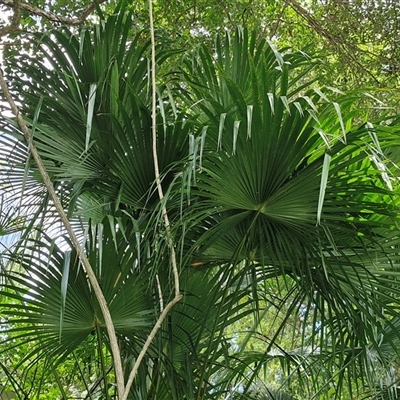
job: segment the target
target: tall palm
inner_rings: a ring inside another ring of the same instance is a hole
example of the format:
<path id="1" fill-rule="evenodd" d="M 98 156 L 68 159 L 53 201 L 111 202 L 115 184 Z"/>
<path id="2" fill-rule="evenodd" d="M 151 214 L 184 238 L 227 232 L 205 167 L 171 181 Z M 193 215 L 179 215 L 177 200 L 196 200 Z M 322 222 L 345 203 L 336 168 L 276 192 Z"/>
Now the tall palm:
<path id="1" fill-rule="evenodd" d="M 253 398 L 261 389 L 267 398 L 277 397 L 274 390 L 283 388 L 306 397 L 339 396 L 349 390 L 364 392 L 364 385 L 377 383 L 370 366 L 380 364 L 386 371 L 397 354 L 397 329 L 398 268 L 394 250 L 398 240 L 395 167 L 386 163 L 386 153 L 393 152 L 393 126 L 365 124 L 352 107 L 352 99 L 314 90 L 309 75 L 313 63 L 306 55 L 277 50 L 243 30 L 217 39 L 215 49 L 202 48 L 184 58 L 183 67 L 159 86 L 157 125 L 159 161 L 173 235 L 179 255 L 184 299 L 172 311 L 148 352 L 132 389 L 131 398 L 155 399 L 196 399 Z M 12 60 L 12 71 L 19 71 L 29 79 L 14 80 L 36 143 L 100 281 L 111 310 L 127 374 L 162 306 L 173 294 L 164 229 L 160 221 L 161 206 L 155 193 L 152 153 L 147 44 L 142 34 L 131 33 L 131 16 L 121 4 L 114 15 L 77 35 L 61 30 L 33 39 L 38 55 Z M 34 166 L 24 161 L 29 152 L 17 130 L 8 120 L 0 141 L 14 151 L 0 153 L 9 163 L 2 180 L 12 194 L 24 194 L 21 212 L 27 227 L 17 251 L 9 255 L 10 269 L 3 277 L 5 346 L 32 344 L 20 364 L 4 367 L 8 374 L 13 367 L 28 374 L 53 374 L 65 399 L 71 396 L 58 372 L 63 362 L 76 364 L 70 382 L 83 381 L 88 398 L 113 398 L 112 364 L 101 314 L 76 255 L 61 233 L 48 227 L 56 218 Z M 261 373 L 279 360 L 287 377 L 277 382 L 264 382 Z M 174 51 L 158 47 L 159 68 Z M 282 337 L 291 328 L 298 337 L 290 347 Z M 43 391 L 43 386 L 32 383 L 32 390 Z M 236 327 L 245 326 L 245 333 L 235 331 Z M 13 381 L 17 389 L 25 390 L 20 383 Z"/>

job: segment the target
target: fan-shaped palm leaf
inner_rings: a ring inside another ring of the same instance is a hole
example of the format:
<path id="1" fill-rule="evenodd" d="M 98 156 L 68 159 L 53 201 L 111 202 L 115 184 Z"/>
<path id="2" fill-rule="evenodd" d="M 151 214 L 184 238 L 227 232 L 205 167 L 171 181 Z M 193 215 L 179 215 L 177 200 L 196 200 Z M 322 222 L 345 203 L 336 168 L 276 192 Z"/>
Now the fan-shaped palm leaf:
<path id="1" fill-rule="evenodd" d="M 24 359 L 46 357 L 50 371 L 95 334 L 99 343 L 108 343 L 105 334 L 105 327 L 100 309 L 89 285 L 76 253 L 69 250 L 63 250 L 50 238 L 43 234 L 40 239 L 28 241 L 23 252 L 13 256 L 13 261 L 21 267 L 2 274 L 2 315 L 7 318 L 2 320 L 3 345 L 18 339 L 19 345 L 27 341 L 32 341 L 30 348 Z M 104 294 L 108 302 L 117 334 L 126 339 L 133 340 L 138 337 L 145 337 L 154 323 L 154 304 L 148 280 L 141 273 L 138 264 L 136 234 L 132 224 L 123 224 L 125 229 L 119 228 L 123 221 L 119 219 L 119 225 L 111 218 L 93 227 L 86 241 L 86 250 L 89 258 L 95 269 Z"/>
<path id="2" fill-rule="evenodd" d="M 301 66 L 305 60 L 303 54 L 281 54 L 265 43 L 255 46 L 255 37 L 240 31 L 232 38 L 217 41 L 215 56 L 204 47 L 185 65 L 192 98 L 198 100 L 191 110 L 202 116 L 201 122 L 208 126 L 201 170 L 197 174 L 196 187 L 192 188 L 192 206 L 188 214 L 199 238 L 193 249 L 194 264 L 239 262 L 249 259 L 262 266 L 272 266 L 276 276 L 289 275 L 301 294 L 297 301 L 303 304 L 311 321 L 324 326 L 324 334 L 319 329 L 311 333 L 303 326 L 303 341 L 308 337 L 322 348 L 334 346 L 335 361 L 345 370 L 347 349 L 377 344 L 374 332 L 384 333 L 377 320 L 390 320 L 391 316 L 397 316 L 396 306 L 391 304 L 398 298 L 398 265 L 395 259 L 390 262 L 393 247 L 386 237 L 391 230 L 394 242 L 398 239 L 395 177 L 385 163 L 383 149 L 393 143 L 387 128 L 368 124 L 352 125 L 354 114 L 349 97 L 329 99 L 329 95 L 318 90 L 306 92 Z M 299 304 L 291 309 L 298 314 Z"/>

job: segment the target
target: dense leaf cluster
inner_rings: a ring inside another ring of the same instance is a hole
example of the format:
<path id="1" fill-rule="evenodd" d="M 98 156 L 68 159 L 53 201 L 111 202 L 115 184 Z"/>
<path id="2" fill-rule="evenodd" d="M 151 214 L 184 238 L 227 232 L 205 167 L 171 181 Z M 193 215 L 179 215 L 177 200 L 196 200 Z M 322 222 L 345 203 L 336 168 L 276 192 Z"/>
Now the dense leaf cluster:
<path id="1" fill-rule="evenodd" d="M 234 34 L 220 34 L 211 49 L 208 43 L 189 51 L 173 52 L 163 32 L 158 32 L 157 148 L 165 197 L 161 203 L 157 197 L 151 142 L 151 114 L 149 48 L 144 31 L 131 32 L 136 12 L 121 4 L 109 18 L 100 15 L 98 24 L 75 31 L 59 28 L 23 38 L 35 51 L 29 54 L 15 54 L 6 60 L 6 71 L 46 167 L 95 272 L 110 307 L 127 375 L 165 302 L 174 297 L 166 230 L 162 220 L 163 205 L 168 209 L 174 246 L 178 256 L 183 300 L 174 307 L 148 351 L 131 391 L 131 399 L 193 399 L 354 398 L 358 396 L 395 395 L 399 344 L 398 181 L 397 119 L 387 116 L 371 123 L 360 108 L 360 96 L 317 87 L 316 60 L 285 47 L 279 51 L 257 31 L 238 28 Z M 21 398 L 45 392 L 47 382 L 57 382 L 61 398 L 115 398 L 113 366 L 103 318 L 78 256 L 62 228 L 35 166 L 30 160 L 30 149 L 13 121 L 4 116 L 0 133 L 1 235 L 19 232 L 19 239 L 2 252 L 1 297 L 1 364 L 4 380 Z M 25 353 L 13 361 L 6 355 L 23 348 Z"/>

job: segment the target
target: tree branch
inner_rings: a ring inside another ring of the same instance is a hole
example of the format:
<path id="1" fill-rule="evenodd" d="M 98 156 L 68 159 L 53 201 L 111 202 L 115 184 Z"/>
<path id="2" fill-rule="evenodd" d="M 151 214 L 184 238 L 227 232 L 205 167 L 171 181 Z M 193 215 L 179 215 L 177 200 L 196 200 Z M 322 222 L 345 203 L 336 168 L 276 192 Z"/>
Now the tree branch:
<path id="1" fill-rule="evenodd" d="M 276 19 L 276 22 L 273 29 L 271 31 L 269 35 L 269 39 L 272 40 L 274 36 L 275 36 L 277 32 L 279 27 L 283 20 L 283 15 L 285 11 L 289 4 L 289 0 L 285 0 L 285 1 L 280 12 L 279 13 Z M 266 26 L 263 30 L 264 33 L 266 29 Z"/>
<path id="2" fill-rule="evenodd" d="M 11 33 L 17 30 L 18 28 L 21 15 L 21 13 L 20 0 L 8 0 L 11 4 L 9 5 L 13 7 L 13 16 L 11 24 L 0 29 L 0 37 Z"/>
<path id="3" fill-rule="evenodd" d="M 289 3 L 293 10 L 302 18 L 307 21 L 310 27 L 322 37 L 328 40 L 332 44 L 336 46 L 340 49 L 341 48 L 345 55 L 347 57 L 365 71 L 369 75 L 379 84 L 381 84 L 374 74 L 363 65 L 359 61 L 355 55 L 357 52 L 362 51 L 359 47 L 347 41 L 342 38 L 332 34 L 319 23 L 317 19 L 312 16 L 309 12 L 298 3 L 294 0 L 288 0 Z"/>
<path id="4" fill-rule="evenodd" d="M 141 363 L 150 345 L 168 314 L 174 305 L 180 301 L 182 297 L 180 293 L 179 273 L 177 263 L 177 259 L 173 242 L 169 219 L 165 203 L 163 203 L 164 195 L 161 183 L 159 168 L 157 148 L 156 101 L 156 67 L 155 44 L 153 13 L 153 7 L 152 0 L 148 0 L 149 10 L 149 18 L 151 38 L 151 73 L 152 95 L 152 133 L 153 155 L 156 182 L 159 198 L 162 205 L 162 211 L 168 246 L 170 251 L 170 257 L 174 281 L 175 294 L 173 299 L 165 306 L 155 324 L 136 360 L 125 387 L 125 392 L 123 396 L 120 400 L 127 400 L 129 392 Z"/>
<path id="5" fill-rule="evenodd" d="M 120 400 L 127 400 L 130 389 L 135 377 L 139 367 L 148 349 L 156 334 L 161 327 L 163 322 L 174 305 L 180 301 L 183 295 L 179 295 L 169 302 L 164 309 L 160 315 L 158 319 L 151 332 L 147 338 L 145 343 L 134 365 L 127 382 L 125 391 L 124 396 Z"/>
<path id="6" fill-rule="evenodd" d="M 93 269 L 87 257 L 81 252 L 81 245 L 76 236 L 60 201 L 54 189 L 53 184 L 42 161 L 35 144 L 32 139 L 31 133 L 22 116 L 10 93 L 2 72 L 0 68 L 0 87 L 3 93 L 5 99 L 8 103 L 26 140 L 30 147 L 31 153 L 37 165 L 47 190 L 62 221 L 80 258 L 101 309 L 109 338 L 114 364 L 116 378 L 118 397 L 122 397 L 125 389 L 121 355 L 112 318 L 105 298 Z M 18 29 L 22 9 L 32 8 L 34 14 L 43 16 L 48 19 L 54 21 L 56 17 L 58 22 L 68 23 L 53 14 L 47 13 L 35 7 L 30 6 L 17 0 L 0 0 L 0 4 L 12 5 L 14 10 L 12 23 L 0 30 L 0 37 L 10 33 Z M 77 20 L 70 20 L 71 24 L 76 25 L 83 22 L 95 7 L 93 3 L 85 9 Z M 106 0 L 99 0 L 98 3 L 104 2 Z"/>
<path id="7" fill-rule="evenodd" d="M 0 68 L 0 87 L 3 93 L 5 100 L 8 102 L 27 143 L 29 143 L 32 156 L 36 163 L 47 190 L 62 221 L 70 237 L 75 249 L 79 255 L 87 276 L 92 287 L 101 309 L 109 338 L 114 365 L 116 378 L 118 397 L 122 398 L 125 387 L 121 356 L 113 322 L 106 300 L 93 269 L 87 257 L 82 252 L 80 243 L 76 236 L 60 201 L 54 189 L 53 184 L 49 176 L 34 142 L 33 142 L 31 133 L 22 116 L 9 91 L 7 84 L 4 79 L 2 72 Z"/>
<path id="8" fill-rule="evenodd" d="M 27 3 L 20 3 L 20 0 L 0 0 L 0 5 L 2 4 L 9 7 L 15 7 L 14 4 L 19 2 L 19 10 L 22 10 L 34 15 L 42 17 L 52 22 L 56 22 L 61 24 L 74 26 L 83 24 L 91 13 L 95 8 L 95 2 L 93 2 L 86 7 L 82 12 L 79 17 L 75 18 L 69 18 L 58 15 L 44 10 L 38 7 L 33 6 Z M 108 0 L 98 0 L 97 4 L 105 3 Z M 11 25 L 5 28 L 9 28 Z M 19 17 L 18 20 L 19 23 Z"/>

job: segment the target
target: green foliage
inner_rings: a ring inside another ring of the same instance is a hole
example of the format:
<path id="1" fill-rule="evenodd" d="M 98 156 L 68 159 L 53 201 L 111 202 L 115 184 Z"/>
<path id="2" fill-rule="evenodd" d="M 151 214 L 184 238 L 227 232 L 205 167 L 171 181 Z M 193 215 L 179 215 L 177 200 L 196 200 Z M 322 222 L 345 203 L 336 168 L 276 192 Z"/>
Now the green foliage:
<path id="1" fill-rule="evenodd" d="M 165 199 L 160 203 L 155 190 L 151 137 L 149 50 L 145 32 L 132 32 L 135 11 L 121 3 L 110 17 L 74 33 L 64 28 L 25 36 L 36 53 L 9 58 L 5 70 L 22 104 L 22 112 L 34 135 L 35 142 L 81 242 L 81 249 L 89 258 L 110 307 L 127 376 L 165 302 L 173 297 L 167 235 L 161 216 L 164 204 L 170 216 L 172 237 L 178 255 L 183 298 L 172 310 L 146 354 L 129 396 L 135 399 L 188 399 L 357 398 L 390 395 L 397 379 L 395 370 L 399 355 L 399 335 L 398 185 L 397 119 L 389 116 L 370 123 L 358 104 L 368 104 L 365 95 L 317 88 L 317 60 L 288 48 L 279 49 L 244 28 L 217 36 L 213 49 L 208 44 L 177 54 L 161 30 L 157 54 L 158 77 L 157 146 Z M 5 233 L 21 229 L 20 241 L 2 255 L 7 264 L 1 275 L 1 360 L 5 381 L 22 399 L 26 394 L 45 398 L 115 398 L 113 367 L 103 319 L 78 256 L 62 229 L 35 167 L 29 158 L 29 148 L 14 123 L 4 117 L 0 140 L 1 187 L 5 194 L 0 222 Z M 180 64 L 172 64 L 171 57 L 180 57 Z M 171 64 L 181 67 L 165 73 Z"/>

